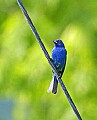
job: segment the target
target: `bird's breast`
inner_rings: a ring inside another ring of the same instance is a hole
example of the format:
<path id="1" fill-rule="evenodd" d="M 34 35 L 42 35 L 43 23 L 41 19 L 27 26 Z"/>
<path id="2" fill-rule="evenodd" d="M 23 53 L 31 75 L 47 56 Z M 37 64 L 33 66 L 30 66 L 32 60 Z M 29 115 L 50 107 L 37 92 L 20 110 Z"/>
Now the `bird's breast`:
<path id="1" fill-rule="evenodd" d="M 66 50 L 63 46 L 62 48 L 60 47 L 58 48 L 54 48 L 52 51 L 52 59 L 56 67 L 60 70 L 63 68 L 66 61 Z"/>

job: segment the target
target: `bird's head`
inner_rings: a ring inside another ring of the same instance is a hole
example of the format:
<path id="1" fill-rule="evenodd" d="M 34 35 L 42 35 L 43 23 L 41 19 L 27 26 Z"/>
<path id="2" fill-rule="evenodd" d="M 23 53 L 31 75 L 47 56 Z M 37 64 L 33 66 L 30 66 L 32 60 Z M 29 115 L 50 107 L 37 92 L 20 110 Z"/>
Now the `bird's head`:
<path id="1" fill-rule="evenodd" d="M 64 47 L 64 42 L 63 44 L 62 40 L 53 40 L 55 48 L 56 47 Z"/>

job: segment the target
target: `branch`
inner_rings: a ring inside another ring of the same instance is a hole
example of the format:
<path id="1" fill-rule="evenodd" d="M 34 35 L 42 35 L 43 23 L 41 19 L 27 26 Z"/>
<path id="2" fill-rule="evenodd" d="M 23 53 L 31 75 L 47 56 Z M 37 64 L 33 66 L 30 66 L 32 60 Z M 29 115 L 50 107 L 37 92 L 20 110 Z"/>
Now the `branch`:
<path id="1" fill-rule="evenodd" d="M 57 70 L 52 61 L 43 43 L 41 40 L 41 39 L 37 31 L 30 18 L 28 14 L 21 1 L 22 0 L 17 0 L 17 2 L 21 9 L 25 17 L 28 22 L 29 26 L 30 24 L 31 29 L 35 36 L 40 46 L 44 53 L 44 54 L 48 61 L 55 75 L 63 90 L 72 108 L 78 119 L 78 120 L 82 120 L 82 119 L 72 99 L 73 98 L 71 98 L 69 93 L 68 92 L 68 91 L 65 86 L 62 80 L 61 80 Z"/>

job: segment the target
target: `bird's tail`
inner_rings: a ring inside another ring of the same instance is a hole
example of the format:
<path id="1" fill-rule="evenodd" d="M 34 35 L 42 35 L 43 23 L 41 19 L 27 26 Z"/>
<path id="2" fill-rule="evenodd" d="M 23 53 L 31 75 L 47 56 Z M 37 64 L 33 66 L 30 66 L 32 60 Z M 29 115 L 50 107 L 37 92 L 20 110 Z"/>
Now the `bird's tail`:
<path id="1" fill-rule="evenodd" d="M 51 92 L 54 94 L 56 94 L 57 93 L 58 81 L 56 77 L 57 76 L 53 76 L 52 80 L 49 87 L 47 92 L 53 91 Z"/>

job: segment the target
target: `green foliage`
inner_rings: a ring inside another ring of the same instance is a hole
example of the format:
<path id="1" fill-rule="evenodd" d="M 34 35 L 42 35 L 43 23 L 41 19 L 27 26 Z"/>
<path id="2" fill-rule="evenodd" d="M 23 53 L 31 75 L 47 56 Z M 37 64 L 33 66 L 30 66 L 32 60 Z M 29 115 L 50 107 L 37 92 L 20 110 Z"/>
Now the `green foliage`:
<path id="1" fill-rule="evenodd" d="M 11 100 L 13 104 L 13 108 L 11 112 L 12 120 L 72 120 L 76 120 L 76 117 L 73 112 L 60 86 L 59 86 L 57 95 L 53 95 L 50 93 L 46 93 L 52 77 L 51 69 L 39 46 L 26 21 L 16 1 L 11 0 L 7 1 L 0 0 L 0 5 L 0 98 L 6 100 Z M 64 41 L 68 53 L 67 58 L 67 63 L 64 75 L 63 76 L 63 80 L 66 85 L 69 92 L 81 114 L 84 120 L 97 120 L 97 86 L 96 88 L 97 80 L 97 33 L 97 0 L 86 0 L 82 1 L 72 0 L 64 1 L 66 0 L 42 0 L 44 1 L 36 0 L 22 0 L 37 29 L 49 53 L 51 53 L 53 46 L 52 40 L 60 38 Z M 0 120 L 4 118 L 0 115 Z M 9 120 L 8 118 L 3 120 Z"/>

